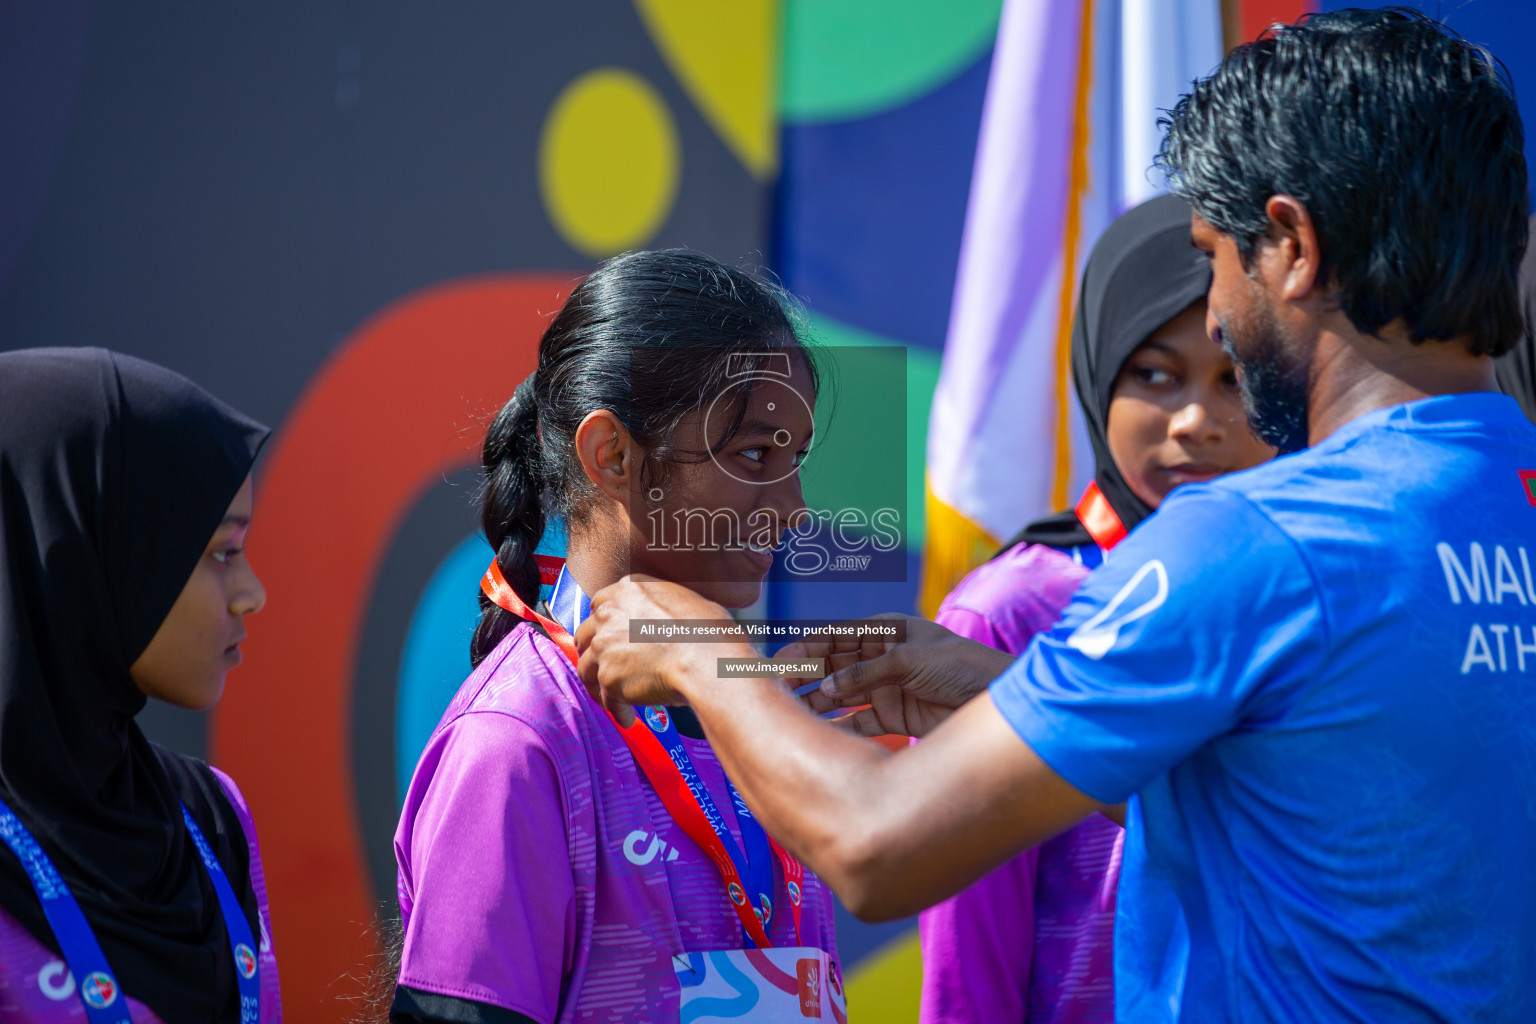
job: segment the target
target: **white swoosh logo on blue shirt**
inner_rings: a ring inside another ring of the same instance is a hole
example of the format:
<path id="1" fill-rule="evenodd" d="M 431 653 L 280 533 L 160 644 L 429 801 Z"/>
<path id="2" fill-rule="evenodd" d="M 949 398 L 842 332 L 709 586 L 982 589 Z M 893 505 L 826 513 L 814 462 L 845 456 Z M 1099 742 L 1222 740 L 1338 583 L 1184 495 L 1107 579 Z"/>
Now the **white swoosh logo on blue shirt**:
<path id="1" fill-rule="evenodd" d="M 1086 622 L 1073 631 L 1066 641 L 1067 645 L 1079 651 L 1090 659 L 1099 660 L 1113 648 L 1123 627 L 1152 613 L 1165 603 L 1169 590 L 1167 574 L 1164 564 L 1158 559 L 1152 559 L 1142 565 L 1107 605 Z M 1148 575 L 1156 575 L 1156 592 L 1149 598 L 1127 612 L 1119 613 L 1121 607 L 1141 585 Z"/>

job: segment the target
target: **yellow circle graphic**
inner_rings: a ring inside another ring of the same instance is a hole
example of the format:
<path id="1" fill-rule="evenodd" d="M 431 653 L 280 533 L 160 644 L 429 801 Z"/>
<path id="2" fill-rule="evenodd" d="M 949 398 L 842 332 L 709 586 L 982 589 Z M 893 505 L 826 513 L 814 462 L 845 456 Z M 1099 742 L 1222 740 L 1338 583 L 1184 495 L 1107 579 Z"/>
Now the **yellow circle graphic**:
<path id="1" fill-rule="evenodd" d="M 679 176 L 680 154 L 676 125 L 662 97 L 644 78 L 621 68 L 601 68 L 586 73 L 569 84 L 552 105 L 541 133 L 539 165 L 541 193 L 552 222 L 573 247 L 596 258 L 610 255 L 645 244 L 663 224 L 675 200 Z"/>

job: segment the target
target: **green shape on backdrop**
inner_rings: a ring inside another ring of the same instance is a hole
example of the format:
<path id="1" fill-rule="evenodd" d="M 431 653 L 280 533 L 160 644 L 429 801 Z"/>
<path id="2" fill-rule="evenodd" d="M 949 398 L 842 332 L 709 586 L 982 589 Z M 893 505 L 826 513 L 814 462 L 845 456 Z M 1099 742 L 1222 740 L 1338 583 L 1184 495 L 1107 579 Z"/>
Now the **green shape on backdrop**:
<path id="1" fill-rule="evenodd" d="M 873 508 L 903 502 L 903 534 L 908 550 L 920 550 L 925 536 L 924 476 L 929 415 L 940 366 L 940 353 L 893 340 L 809 311 L 808 334 L 820 350 L 821 363 L 836 385 L 817 400 L 817 441 L 802 473 L 802 485 L 807 506 L 820 509 Z M 905 489 L 894 487 L 895 469 L 904 469 Z"/>
<path id="2" fill-rule="evenodd" d="M 783 11 L 783 69 L 780 94 L 782 120 L 789 122 L 831 121 L 868 116 L 899 105 L 932 90 L 977 60 L 993 42 L 1003 0 L 844 0 L 785 0 Z"/>

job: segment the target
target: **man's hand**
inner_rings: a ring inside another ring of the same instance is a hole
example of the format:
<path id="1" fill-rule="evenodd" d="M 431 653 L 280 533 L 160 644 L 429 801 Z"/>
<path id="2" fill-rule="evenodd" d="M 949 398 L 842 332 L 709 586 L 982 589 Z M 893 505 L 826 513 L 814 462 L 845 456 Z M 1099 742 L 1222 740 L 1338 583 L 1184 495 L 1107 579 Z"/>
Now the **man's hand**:
<path id="1" fill-rule="evenodd" d="M 590 617 L 579 627 L 575 639 L 581 654 L 578 671 L 588 690 L 626 726 L 634 720 L 629 705 L 686 704 L 688 684 L 715 680 L 718 657 L 757 655 L 749 643 L 631 643 L 630 622 L 637 619 L 732 619 L 727 609 L 682 586 L 641 575 L 630 575 L 592 596 Z"/>
<path id="2" fill-rule="evenodd" d="M 858 709 L 831 720 L 833 724 L 859 735 L 869 737 L 891 736 L 924 737 L 954 713 L 955 709 L 921 700 L 896 686 L 878 688 L 866 698 L 852 699 L 852 704 Z M 818 691 L 814 691 L 804 703 L 814 709 L 824 706 L 829 701 Z M 833 706 L 849 706 L 835 701 Z"/>
<path id="3" fill-rule="evenodd" d="M 941 626 L 919 617 L 890 614 L 875 616 L 874 621 L 898 619 L 906 622 L 906 642 L 872 639 L 820 639 L 790 644 L 775 656 L 781 658 L 824 658 L 831 672 L 820 689 L 808 695 L 807 702 L 815 711 L 870 705 L 838 722 L 863 735 L 925 735 L 956 709 L 980 693 L 1014 661 L 1011 655 L 960 637 Z"/>

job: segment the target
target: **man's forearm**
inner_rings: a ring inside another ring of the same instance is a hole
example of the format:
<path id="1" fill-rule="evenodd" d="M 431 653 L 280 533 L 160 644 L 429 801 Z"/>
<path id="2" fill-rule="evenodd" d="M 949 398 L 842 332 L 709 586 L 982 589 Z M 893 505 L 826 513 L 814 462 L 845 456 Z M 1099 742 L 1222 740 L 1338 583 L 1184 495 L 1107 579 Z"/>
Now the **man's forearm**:
<path id="1" fill-rule="evenodd" d="M 1016 852 L 1048 838 L 1091 813 L 1098 805 L 1062 781 L 1019 739 L 986 697 L 965 708 L 917 747 L 895 753 L 815 719 L 775 679 L 720 680 L 698 660 L 690 659 L 692 671 L 681 671 L 673 686 L 693 707 L 730 778 L 769 831 L 818 875 L 861 917 L 882 918 L 910 914 L 956 892 Z"/>

